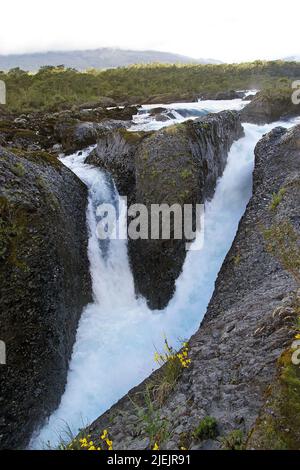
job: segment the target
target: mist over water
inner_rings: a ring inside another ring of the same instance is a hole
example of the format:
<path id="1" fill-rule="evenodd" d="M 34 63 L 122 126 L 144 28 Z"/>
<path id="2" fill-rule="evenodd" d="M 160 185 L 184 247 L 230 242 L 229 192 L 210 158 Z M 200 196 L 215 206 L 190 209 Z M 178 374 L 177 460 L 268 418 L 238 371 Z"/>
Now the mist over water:
<path id="1" fill-rule="evenodd" d="M 96 237 L 96 224 L 95 207 L 102 202 L 116 202 L 118 195 L 101 170 L 83 163 L 90 149 L 62 159 L 63 163 L 76 173 L 89 188 L 87 219 L 89 230 L 88 252 L 93 286 L 93 303 L 87 306 L 82 313 L 69 369 L 66 388 L 59 407 L 51 416 L 46 424 L 33 438 L 31 448 L 43 448 L 48 441 L 54 447 L 68 425 L 75 434 L 82 427 L 95 419 L 132 388 L 149 375 L 156 366 L 153 359 L 155 348 L 162 349 L 165 335 L 174 347 L 179 346 L 181 340 L 188 339 L 199 327 L 214 289 L 214 285 L 218 272 L 234 238 L 241 217 L 251 196 L 254 148 L 261 136 L 280 123 L 264 126 L 245 124 L 245 136 L 232 145 L 225 170 L 218 182 L 213 199 L 205 204 L 204 244 L 201 251 L 188 251 L 183 270 L 176 283 L 176 291 L 168 306 L 162 311 L 150 311 L 144 299 L 135 297 L 133 279 L 128 261 L 126 240 L 111 240 L 106 248 Z M 220 102 L 211 102 L 211 111 L 220 106 Z M 120 218 L 125 223 L 125 214 L 120 209 Z M 149 127 L 149 121 L 142 124 Z"/>

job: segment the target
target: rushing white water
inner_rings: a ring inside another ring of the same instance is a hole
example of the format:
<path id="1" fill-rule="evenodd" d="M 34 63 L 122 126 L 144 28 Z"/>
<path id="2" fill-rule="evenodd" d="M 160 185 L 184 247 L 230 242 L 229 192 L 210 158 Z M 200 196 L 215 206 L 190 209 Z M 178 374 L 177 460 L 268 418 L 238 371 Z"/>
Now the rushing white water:
<path id="1" fill-rule="evenodd" d="M 175 295 L 164 311 L 149 311 L 144 300 L 135 298 L 132 275 L 129 267 L 126 240 L 112 240 L 107 247 L 97 241 L 96 230 L 95 208 L 99 203 L 117 200 L 115 192 L 101 171 L 83 162 L 90 149 L 65 158 L 61 160 L 80 177 L 89 188 L 89 200 L 87 218 L 90 233 L 88 250 L 93 286 L 94 302 L 85 308 L 80 321 L 68 375 L 66 388 L 59 407 L 51 416 L 47 423 L 33 438 L 31 448 L 41 448 L 47 443 L 54 447 L 68 425 L 75 434 L 80 427 L 95 419 L 128 391 L 151 373 L 155 366 L 153 359 L 155 348 L 162 348 L 165 334 L 172 346 L 178 346 L 180 341 L 188 338 L 198 329 L 212 294 L 217 274 L 236 233 L 238 224 L 251 194 L 254 147 L 260 136 L 279 123 L 265 126 L 245 125 L 245 137 L 234 143 L 229 154 L 227 166 L 217 185 L 213 200 L 206 203 L 204 245 L 201 251 L 188 251 L 181 276 L 177 279 Z"/>
<path id="2" fill-rule="evenodd" d="M 222 111 L 223 110 L 235 110 L 240 111 L 250 101 L 244 101 L 241 99 L 236 99 L 232 100 L 218 100 L 214 101 L 210 100 L 199 100 L 198 102 L 186 103 L 159 104 L 151 105 L 143 105 L 140 109 L 138 114 L 133 117 L 133 123 L 132 130 L 140 131 L 141 130 L 157 130 L 163 127 L 169 126 L 175 123 L 183 122 L 189 119 L 199 117 L 209 113 Z M 165 109 L 175 118 L 170 118 L 165 121 L 156 121 L 150 113 L 150 110 L 161 107 Z M 246 95 L 253 94 L 257 91 L 255 90 L 246 91 Z"/>

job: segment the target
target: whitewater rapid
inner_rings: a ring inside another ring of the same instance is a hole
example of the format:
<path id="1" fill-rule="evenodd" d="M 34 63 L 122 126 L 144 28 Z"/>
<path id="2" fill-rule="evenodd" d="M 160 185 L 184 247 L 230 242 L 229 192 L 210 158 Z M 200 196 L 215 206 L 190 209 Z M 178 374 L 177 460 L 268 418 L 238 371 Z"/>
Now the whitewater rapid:
<path id="1" fill-rule="evenodd" d="M 255 145 L 262 135 L 277 125 L 289 126 L 292 122 L 260 126 L 245 124 L 245 136 L 232 145 L 225 170 L 218 182 L 213 199 L 205 204 L 204 244 L 201 251 L 188 251 L 181 275 L 177 279 L 174 297 L 163 311 L 150 311 L 144 299 L 135 297 L 133 279 L 128 260 L 126 240 L 111 240 L 108 246 L 100 243 L 96 236 L 96 225 L 95 208 L 102 202 L 118 203 L 118 195 L 114 187 L 101 170 L 83 163 L 91 149 L 63 158 L 63 163 L 78 175 L 87 186 L 89 191 L 87 218 L 89 233 L 88 253 L 93 286 L 93 303 L 87 306 L 82 313 L 68 373 L 66 389 L 59 407 L 51 416 L 42 429 L 33 436 L 30 447 L 35 449 L 42 448 L 50 444 L 52 448 L 56 446 L 68 427 L 75 434 L 105 411 L 132 388 L 148 376 L 155 367 L 153 359 L 155 348 L 162 349 L 165 335 L 174 347 L 178 347 L 181 341 L 189 338 L 199 327 L 214 289 L 214 285 L 218 272 L 235 236 L 238 225 L 251 195 Z M 151 122 L 146 118 L 141 125 L 151 127 Z M 220 106 L 220 102 L 211 102 L 211 108 Z M 120 218 L 125 224 L 125 215 L 121 209 Z"/>

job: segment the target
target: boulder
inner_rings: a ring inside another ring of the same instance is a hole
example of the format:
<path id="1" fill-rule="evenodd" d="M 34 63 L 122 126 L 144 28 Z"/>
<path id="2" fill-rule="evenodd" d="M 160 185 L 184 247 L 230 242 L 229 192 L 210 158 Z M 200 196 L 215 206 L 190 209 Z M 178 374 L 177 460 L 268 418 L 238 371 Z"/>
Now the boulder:
<path id="1" fill-rule="evenodd" d="M 149 111 L 149 115 L 155 119 L 156 121 L 163 122 L 170 120 L 175 118 L 174 114 L 171 109 L 166 108 L 162 107 L 156 107 L 158 108 L 153 108 Z"/>
<path id="2" fill-rule="evenodd" d="M 7 364 L 0 366 L 0 395 L 1 409 L 0 432 L 0 448 L 18 449 L 27 445 L 32 433 L 51 413 L 58 406 L 65 387 L 68 368 L 80 316 L 83 308 L 91 299 L 91 284 L 87 254 L 88 237 L 86 223 L 87 190 L 83 183 L 54 157 L 45 152 L 8 151 L 0 147 L 0 340 L 6 342 Z"/>
<path id="3" fill-rule="evenodd" d="M 229 90 L 228 91 L 216 92 L 208 92 L 200 94 L 200 99 L 203 100 L 225 100 L 242 99 L 246 93 L 242 91 Z"/>
<path id="4" fill-rule="evenodd" d="M 100 166 L 111 173 L 115 180 L 120 194 L 127 196 L 129 203 L 143 203 L 150 209 L 151 204 L 191 204 L 202 203 L 206 199 L 212 197 L 217 179 L 223 172 L 231 144 L 243 134 L 238 114 L 234 112 L 226 111 L 221 113 L 208 115 L 200 119 L 169 127 L 156 132 L 144 133 L 129 132 L 124 129 L 108 132 L 101 137 L 94 152 L 85 161 Z M 177 240 L 172 235 L 170 240 L 128 240 L 129 256 L 137 293 L 143 295 L 152 309 L 163 309 L 174 293 L 175 282 L 181 271 L 186 254 L 185 247 L 186 240 Z"/>
<path id="5" fill-rule="evenodd" d="M 24 126 L 24 121 L 22 120 L 15 122 L 8 120 L 0 120 L 0 139 L 1 145 L 15 148 L 24 149 L 29 151 L 34 148 L 37 149 L 48 148 L 49 139 L 45 136 L 41 134 L 37 131 Z"/>
<path id="6" fill-rule="evenodd" d="M 62 120 L 57 122 L 54 129 L 54 134 L 57 141 L 62 145 L 63 149 L 66 154 L 74 152 L 94 144 L 96 144 L 98 138 L 105 130 L 110 129 L 126 128 L 127 124 L 123 121 L 107 120 L 100 122 L 82 122 L 75 119 L 71 119 L 67 120 Z"/>
<path id="7" fill-rule="evenodd" d="M 167 108 L 161 107 L 158 107 L 150 109 L 149 114 L 151 116 L 155 116 L 155 115 L 163 113 L 167 111 Z"/>
<path id="8" fill-rule="evenodd" d="M 168 127 L 154 133 L 142 140 L 135 155 L 136 192 L 135 201 L 146 205 L 150 211 L 151 204 L 180 204 L 181 208 L 185 204 L 192 204 L 194 209 L 197 203 L 202 203 L 213 195 L 217 179 L 222 173 L 226 164 L 228 152 L 233 142 L 244 134 L 237 113 L 223 112 L 221 113 L 208 115 L 203 118 Z M 175 282 L 181 272 L 186 253 L 186 239 L 178 240 L 174 238 L 172 223 L 171 226 L 171 240 L 128 240 L 129 255 L 137 292 L 141 294 L 147 299 L 149 307 L 153 309 L 163 309 L 172 297 L 175 289 Z"/>
<path id="9" fill-rule="evenodd" d="M 130 132 L 123 128 L 112 130 L 106 129 L 98 139 L 97 146 L 89 155 L 86 159 L 85 163 L 96 165 L 109 172 L 112 176 L 117 186 L 118 190 L 121 195 L 126 195 L 132 204 L 135 199 L 136 173 L 135 170 L 135 154 L 139 145 L 144 138 L 152 133 L 146 132 Z"/>
<path id="10" fill-rule="evenodd" d="M 292 95 L 292 89 L 286 89 L 281 92 L 275 89 L 271 91 L 264 91 L 257 93 L 250 103 L 245 106 L 241 112 L 241 117 L 242 121 L 257 124 L 264 124 L 273 122 L 278 120 L 300 115 L 300 105 L 293 104 L 291 97 Z"/>
<path id="11" fill-rule="evenodd" d="M 131 121 L 133 116 L 133 115 L 137 114 L 138 110 L 137 106 L 126 106 L 122 107 L 114 107 L 106 109 L 102 107 L 98 107 L 90 109 L 89 108 L 77 109 L 75 108 L 72 112 L 68 112 L 69 118 L 75 118 L 81 121 L 87 121 L 100 122 L 104 120 L 116 120 Z"/>
<path id="12" fill-rule="evenodd" d="M 84 108 L 75 106 L 71 109 L 66 109 L 58 112 L 48 113 L 38 112 L 25 115 L 23 114 L 16 117 L 11 115 L 0 114 L 0 145 L 12 148 L 22 149 L 30 151 L 33 150 L 44 149 L 51 152 L 54 145 L 58 144 L 62 144 L 62 150 L 67 153 L 71 153 L 93 144 L 96 144 L 98 135 L 105 129 L 124 127 L 129 127 L 133 115 L 137 114 L 138 110 L 136 106 L 121 107 L 117 107 L 106 109 L 102 107 L 90 108 Z"/>

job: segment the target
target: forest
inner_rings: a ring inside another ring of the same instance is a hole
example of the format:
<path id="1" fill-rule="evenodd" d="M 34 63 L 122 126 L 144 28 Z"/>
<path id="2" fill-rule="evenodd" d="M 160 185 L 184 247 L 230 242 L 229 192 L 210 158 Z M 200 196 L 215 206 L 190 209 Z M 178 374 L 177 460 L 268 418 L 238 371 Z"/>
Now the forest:
<path id="1" fill-rule="evenodd" d="M 7 104 L 6 109 L 15 113 L 47 110 L 52 111 L 57 111 L 76 105 L 95 102 L 104 96 L 114 99 L 117 104 L 142 104 L 154 97 L 162 97 L 161 103 L 167 97 L 174 97 L 174 101 L 179 101 L 185 95 L 198 97 L 202 93 L 212 93 L 221 91 L 245 89 L 271 89 L 275 83 L 277 89 L 290 87 L 291 82 L 300 78 L 300 62 L 270 61 L 256 61 L 252 63 L 207 65 L 182 65 L 178 64 L 170 65 L 162 64 L 136 65 L 111 69 L 101 70 L 92 69 L 82 72 L 63 66 L 44 66 L 36 73 L 24 71 L 19 68 L 12 69 L 7 72 L 0 72 L 0 79 L 5 82 L 7 90 Z"/>

